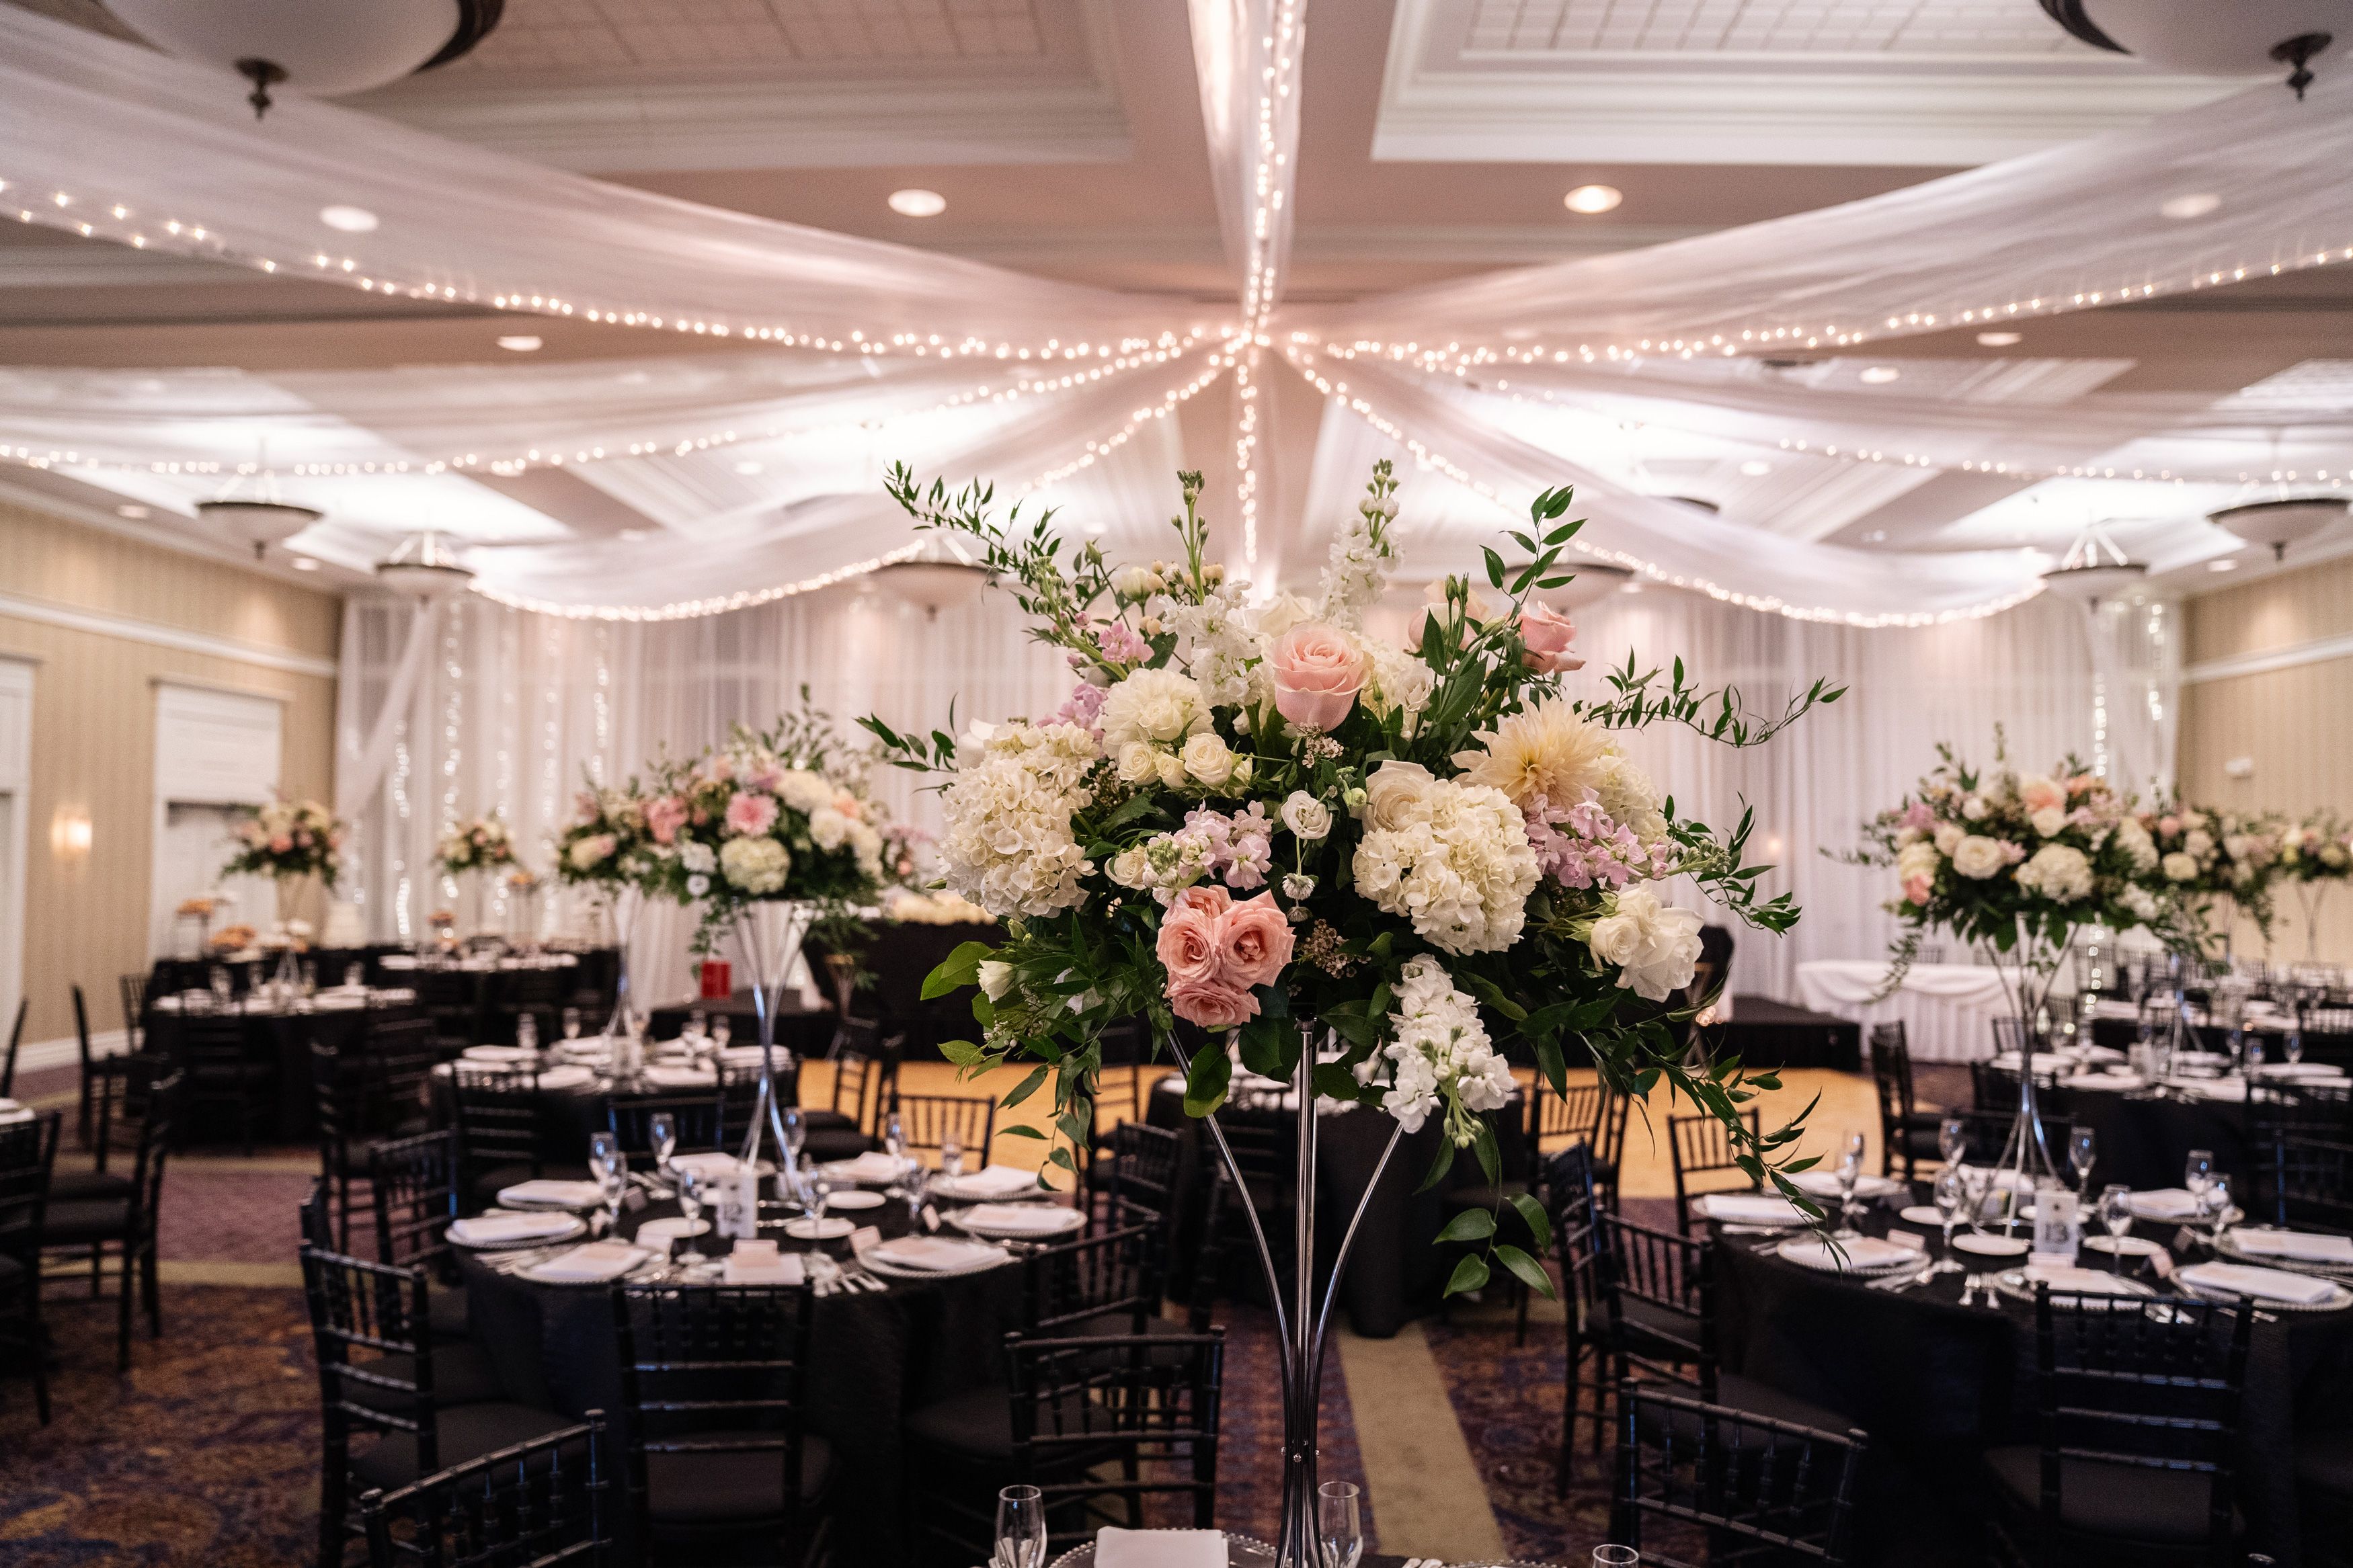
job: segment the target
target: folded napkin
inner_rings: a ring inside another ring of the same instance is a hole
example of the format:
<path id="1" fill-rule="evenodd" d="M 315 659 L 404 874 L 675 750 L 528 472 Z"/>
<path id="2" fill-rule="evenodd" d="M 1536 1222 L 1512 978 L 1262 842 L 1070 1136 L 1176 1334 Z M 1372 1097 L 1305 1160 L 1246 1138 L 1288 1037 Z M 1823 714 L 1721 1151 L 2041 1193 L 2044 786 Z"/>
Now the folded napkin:
<path id="1" fill-rule="evenodd" d="M 2053 1072 L 2070 1064 L 2071 1055 L 2062 1052 L 2036 1052 L 2033 1057 L 2033 1069 L 2039 1073 Z M 2004 1052 L 1994 1056 L 1990 1065 L 2000 1071 L 2014 1073 L 2019 1069 L 2020 1058 L 2017 1052 Z"/>
<path id="2" fill-rule="evenodd" d="M 2128 1059 L 2128 1053 L 2115 1047 L 2096 1045 L 2081 1045 L 2073 1048 L 2073 1053 L 2080 1060 L 2089 1063 L 2120 1063 Z"/>
<path id="3" fill-rule="evenodd" d="M 2243 1102 L 2247 1096 L 2247 1084 L 2243 1079 L 2176 1079 L 2175 1088 L 2182 1092 L 2202 1099 L 2225 1102 Z"/>
<path id="4" fill-rule="evenodd" d="M 723 1283 L 732 1286 L 768 1286 L 798 1287 L 805 1282 L 805 1264 L 800 1253 L 780 1253 L 773 1264 L 756 1264 L 731 1256 L 726 1259 Z"/>
<path id="5" fill-rule="evenodd" d="M 1694 1201 L 1693 1207 L 1706 1218 L 1735 1223 L 1767 1225 L 1801 1225 L 1809 1222 L 1806 1215 L 1787 1199 L 1768 1194 L 1719 1193 L 1705 1194 Z"/>
<path id="6" fill-rule="evenodd" d="M 2180 1269 L 2176 1278 L 2184 1284 L 2204 1290 L 2309 1305 L 2324 1301 L 2340 1288 L 2327 1280 L 2266 1268 L 2209 1262 Z"/>
<path id="7" fill-rule="evenodd" d="M 719 1053 L 722 1061 L 730 1066 L 740 1067 L 756 1067 L 760 1065 L 762 1055 L 761 1047 L 754 1044 L 746 1046 L 732 1046 L 723 1048 Z M 779 1062 L 785 1058 L 786 1052 L 778 1047 L 777 1055 Z"/>
<path id="8" fill-rule="evenodd" d="M 699 1152 L 673 1155 L 670 1163 L 673 1167 L 693 1172 L 700 1180 L 707 1181 L 723 1177 L 732 1177 L 742 1173 L 743 1163 L 737 1156 L 722 1152 Z"/>
<path id="9" fill-rule="evenodd" d="M 1186 1530 L 1134 1531 L 1104 1526 L 1098 1532 L 1094 1554 L 1095 1568 L 1227 1568 L 1229 1558 L 1224 1532 L 1215 1530 Z"/>
<path id="10" fill-rule="evenodd" d="M 980 1171 L 951 1178 L 940 1178 L 933 1183 L 933 1191 L 953 1197 L 987 1198 L 1002 1197 L 1036 1189 L 1037 1180 L 1034 1173 L 1015 1168 L 992 1163 Z"/>
<path id="11" fill-rule="evenodd" d="M 501 1206 L 532 1206 L 586 1209 L 604 1202 L 601 1186 L 594 1181 L 539 1178 L 526 1181 L 501 1190 L 497 1196 Z"/>
<path id="12" fill-rule="evenodd" d="M 1836 1200 L 1841 1194 L 1841 1184 L 1836 1172 L 1815 1169 L 1799 1173 L 1790 1177 L 1792 1184 L 1810 1196 Z M 1859 1198 L 1871 1199 L 1902 1191 L 1902 1184 L 1881 1176 L 1863 1174 L 1857 1179 L 1855 1193 Z"/>
<path id="13" fill-rule="evenodd" d="M 2301 1261 L 2353 1266 L 2353 1237 L 2274 1230 L 2232 1230 L 2229 1239 L 2242 1254 L 2283 1258 Z"/>
<path id="14" fill-rule="evenodd" d="M 35 1113 L 31 1109 L 12 1099 L 0 1097 L 0 1122 L 16 1122 L 31 1120 Z"/>
<path id="15" fill-rule="evenodd" d="M 905 1167 L 902 1161 L 881 1152 L 870 1151 L 850 1160 L 835 1163 L 823 1167 L 828 1175 L 860 1183 L 879 1183 L 895 1180 L 903 1173 Z"/>
<path id="16" fill-rule="evenodd" d="M 2196 1198 L 2185 1189 L 2173 1188 L 2133 1193 L 2128 1200 L 2132 1212 L 2137 1218 L 2159 1221 L 2192 1219 L 2199 1210 Z"/>
<path id="17" fill-rule="evenodd" d="M 975 1230 L 1040 1235 L 1059 1232 L 1071 1226 L 1073 1211 L 1056 1205 L 1039 1204 L 982 1204 L 965 1212 L 964 1222 Z"/>
<path id="18" fill-rule="evenodd" d="M 2141 1294 L 2110 1272 L 2055 1264 L 2030 1263 L 2023 1268 L 2028 1282 L 2047 1282 L 2054 1292 L 2109 1295 Z"/>
<path id="19" fill-rule="evenodd" d="M 2063 1080 L 2064 1087 L 2073 1089 L 2124 1093 L 2146 1088 L 2147 1079 L 2137 1073 L 2084 1073 Z"/>
<path id="20" fill-rule="evenodd" d="M 1834 1250 L 1831 1244 L 1820 1238 L 1806 1238 L 1785 1243 L 1779 1249 L 1780 1256 L 1795 1263 L 1827 1271 L 1875 1270 L 1922 1258 L 1925 1255 L 1917 1249 L 1871 1237 L 1856 1237 L 1842 1239 Z M 1842 1261 L 1837 1254 L 1841 1250 L 1845 1254 Z"/>
<path id="21" fill-rule="evenodd" d="M 528 1061 L 535 1058 L 536 1052 L 513 1046 L 485 1045 L 467 1047 L 461 1054 L 465 1059 L 489 1063 L 512 1063 Z"/>
<path id="22" fill-rule="evenodd" d="M 526 1240 L 564 1236 L 573 1233 L 578 1222 L 570 1215 L 562 1213 L 491 1215 L 456 1220 L 448 1227 L 450 1240 L 468 1247 L 500 1246 Z"/>
<path id="23" fill-rule="evenodd" d="M 544 1281 L 586 1283 L 608 1281 L 627 1273 L 653 1256 L 649 1250 L 619 1242 L 605 1241 L 586 1244 L 533 1268 L 529 1273 Z"/>
<path id="24" fill-rule="evenodd" d="M 885 1242 L 870 1249 L 870 1255 L 887 1264 L 911 1269 L 943 1271 L 973 1268 L 1001 1260 L 1008 1256 L 997 1248 L 976 1242 L 959 1241 L 943 1237 L 910 1236 Z"/>
<path id="25" fill-rule="evenodd" d="M 577 1064 L 565 1064 L 555 1067 L 539 1074 L 536 1080 L 538 1088 L 546 1090 L 569 1089 L 586 1086 L 595 1080 L 596 1075 L 589 1067 Z"/>
<path id="26" fill-rule="evenodd" d="M 2254 1069 L 2255 1074 L 2269 1079 L 2291 1079 L 2332 1080 L 2346 1078 L 2345 1068 L 2329 1064 L 2310 1062 L 2293 1064 L 2282 1062 L 2263 1065 Z"/>
<path id="27" fill-rule="evenodd" d="M 647 1081 L 659 1087 L 688 1089 L 709 1087 L 715 1084 L 715 1076 L 708 1070 L 693 1067 L 665 1065 L 654 1065 L 644 1068 L 642 1075 Z"/>

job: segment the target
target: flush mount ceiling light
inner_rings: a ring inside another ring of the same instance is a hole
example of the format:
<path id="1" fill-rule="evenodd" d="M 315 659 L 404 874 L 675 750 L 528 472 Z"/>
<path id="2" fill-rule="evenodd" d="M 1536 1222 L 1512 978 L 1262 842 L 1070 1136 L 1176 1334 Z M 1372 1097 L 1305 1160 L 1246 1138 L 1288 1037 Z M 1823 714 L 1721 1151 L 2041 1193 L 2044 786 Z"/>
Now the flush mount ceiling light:
<path id="1" fill-rule="evenodd" d="M 349 205 L 331 205 L 321 209 L 319 215 L 321 221 L 329 227 L 346 233 L 366 233 L 375 231 L 379 226 L 379 220 L 375 214 L 366 209 Z"/>
<path id="2" fill-rule="evenodd" d="M 910 188 L 892 192 L 887 199 L 890 208 L 902 216 L 920 218 L 934 216 L 943 212 L 947 205 L 944 196 L 935 192 L 919 188 Z"/>
<path id="3" fill-rule="evenodd" d="M 2022 341 L 2022 334 L 2016 331 L 1997 331 L 1976 333 L 1976 341 L 1980 346 L 1994 347 L 2004 347 L 2012 346 Z"/>
<path id="4" fill-rule="evenodd" d="M 530 353 L 539 351 L 543 345 L 543 339 L 537 335 L 526 334 L 500 335 L 496 340 L 496 345 L 502 350 L 517 353 Z"/>
<path id="5" fill-rule="evenodd" d="M 475 574 L 461 563 L 436 531 L 428 531 L 408 537 L 392 555 L 374 567 L 377 580 L 389 589 L 430 603 L 466 590 L 470 584 Z"/>
<path id="6" fill-rule="evenodd" d="M 2050 591 L 2094 605 L 2146 581 L 2147 565 L 2131 561 L 2099 523 L 2092 523 L 2076 538 L 2059 566 L 2041 575 Z"/>
<path id="7" fill-rule="evenodd" d="M 1741 464 L 1739 471 L 1745 476 L 1752 478 L 1761 478 L 1773 472 L 1773 465 L 1768 461 L 1762 459 L 1751 459 Z"/>
<path id="8" fill-rule="evenodd" d="M 159 48 L 174 56 L 234 71 L 254 85 L 248 98 L 259 119 L 271 104 L 270 89 L 281 85 L 307 96 L 333 96 L 377 87 L 462 57 L 495 28 L 504 0 L 373 0 L 364 5 L 322 5 L 315 0 L 109 0 L 108 10 Z"/>
<path id="9" fill-rule="evenodd" d="M 2309 539 L 2347 516 L 2349 502 L 2344 498 L 2314 497 L 2264 500 L 2225 508 L 2209 515 L 2209 521 L 2248 543 L 2270 546 L 2275 561 L 2283 560 L 2287 547 Z"/>
<path id="10" fill-rule="evenodd" d="M 756 460 L 746 459 L 736 462 L 733 466 L 733 470 L 737 475 L 749 477 L 758 475 L 764 472 L 764 464 Z"/>
<path id="11" fill-rule="evenodd" d="M 2221 205 L 2221 196 L 2211 193 L 2195 193 L 2169 198 L 2161 203 L 2158 209 L 2160 216 L 2177 221 L 2192 220 L 2211 214 Z"/>
<path id="12" fill-rule="evenodd" d="M 970 560 L 956 543 L 934 534 L 926 538 L 920 552 L 913 558 L 884 564 L 871 574 L 874 580 L 904 600 L 924 610 L 927 619 L 936 620 L 942 610 L 975 604 L 990 579 L 986 568 Z"/>
<path id="13" fill-rule="evenodd" d="M 269 545 L 281 543 L 299 534 L 324 516 L 320 510 L 271 500 L 223 499 L 196 503 L 195 512 L 205 522 L 253 547 L 256 559 L 261 558 Z"/>
<path id="14" fill-rule="evenodd" d="M 151 509 L 144 505 L 133 504 L 122 504 L 115 509 L 117 515 L 129 520 L 143 520 L 151 516 Z"/>
<path id="15" fill-rule="evenodd" d="M 1616 187 L 1604 184 L 1586 184 L 1572 189 L 1564 196 L 1564 205 L 1569 211 L 1588 216 L 1597 215 L 1613 210 L 1620 205 L 1623 198 L 1622 192 Z"/>
<path id="16" fill-rule="evenodd" d="M 1902 373 L 1899 368 L 1890 365 L 1874 365 L 1863 369 L 1858 377 L 1862 383 L 1874 385 L 1891 384 L 1900 379 Z"/>
<path id="17" fill-rule="evenodd" d="M 2227 556 L 2211 560 L 2209 565 L 2210 573 L 2227 573 L 2237 569 L 2239 563 L 2236 558 Z"/>
<path id="18" fill-rule="evenodd" d="M 2222 77 L 2267 76 L 2287 68 L 2286 83 L 2300 100 L 2314 77 L 2308 65 L 2339 37 L 2353 37 L 2353 0 L 2040 0 L 2043 9 L 2066 31 L 2093 47 L 2133 56 L 2160 68 L 2197 75 Z"/>

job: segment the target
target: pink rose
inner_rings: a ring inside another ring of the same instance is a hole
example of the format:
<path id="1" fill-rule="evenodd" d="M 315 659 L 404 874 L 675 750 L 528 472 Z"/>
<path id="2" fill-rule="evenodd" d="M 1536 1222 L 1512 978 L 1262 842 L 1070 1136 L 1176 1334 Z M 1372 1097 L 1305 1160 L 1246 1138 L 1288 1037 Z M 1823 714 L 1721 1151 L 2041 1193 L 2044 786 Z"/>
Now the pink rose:
<path id="1" fill-rule="evenodd" d="M 1247 989 L 1222 984 L 1214 979 L 1171 984 L 1166 996 L 1176 1016 L 1208 1030 L 1234 1029 L 1258 1015 L 1259 1007 L 1256 997 Z"/>
<path id="2" fill-rule="evenodd" d="M 745 836 L 765 835 L 777 820 L 778 807 L 775 799 L 766 795 L 746 792 L 737 794 L 730 800 L 725 812 L 725 826 L 730 833 Z"/>
<path id="3" fill-rule="evenodd" d="M 1523 661 L 1528 668 L 1542 674 L 1577 670 L 1585 662 L 1582 657 L 1568 651 L 1576 633 L 1572 621 L 1537 602 L 1525 604 L 1514 625 L 1524 645 Z"/>
<path id="4" fill-rule="evenodd" d="M 1295 944 L 1292 926 L 1269 892 L 1235 904 L 1219 921 L 1218 933 L 1223 979 L 1239 986 L 1252 986 L 1273 984 L 1290 960 Z"/>
<path id="5" fill-rule="evenodd" d="M 1229 900 L 1223 889 L 1211 886 L 1188 889 L 1176 895 L 1160 926 L 1155 951 L 1169 975 L 1168 994 L 1173 1001 L 1179 988 L 1218 984 L 1222 959 L 1220 936 L 1221 918 Z"/>
<path id="6" fill-rule="evenodd" d="M 1328 731 L 1337 727 L 1350 711 L 1365 681 L 1363 656 L 1345 633 L 1321 622 L 1303 622 L 1290 628 L 1273 642 L 1268 662 L 1272 671 L 1276 707 L 1283 718 L 1299 726 Z"/>
<path id="7" fill-rule="evenodd" d="M 1926 876 L 1914 876 L 1904 879 L 1903 891 L 1905 900 L 1915 906 L 1925 907 L 1930 900 L 1933 884 L 1932 878 Z"/>
<path id="8" fill-rule="evenodd" d="M 2021 800 L 2030 814 L 2048 809 L 2065 809 L 2066 793 L 2063 784 L 2047 778 L 2031 777 L 2021 782 Z"/>
<path id="9" fill-rule="evenodd" d="M 288 836 L 279 835 L 270 838 L 270 848 L 273 853 L 283 855 L 290 852 L 292 847 L 292 841 Z"/>
<path id="10" fill-rule="evenodd" d="M 645 818 L 649 831 L 657 843 L 666 845 L 674 842 L 678 829 L 687 821 L 688 806 L 680 797 L 668 795 L 655 798 L 645 807 Z"/>
<path id="11" fill-rule="evenodd" d="M 2170 837 L 2179 832 L 2181 825 L 2179 816 L 2168 815 L 2158 819 L 2157 825 L 2158 833 Z"/>

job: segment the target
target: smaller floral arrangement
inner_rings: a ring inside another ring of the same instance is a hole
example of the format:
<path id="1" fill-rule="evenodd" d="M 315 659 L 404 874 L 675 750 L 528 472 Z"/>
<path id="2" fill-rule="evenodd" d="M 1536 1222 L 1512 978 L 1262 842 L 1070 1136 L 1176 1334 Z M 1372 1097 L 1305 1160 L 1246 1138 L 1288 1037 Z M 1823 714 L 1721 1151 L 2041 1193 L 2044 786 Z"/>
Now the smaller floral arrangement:
<path id="1" fill-rule="evenodd" d="M 257 934 L 252 925 L 241 922 L 229 925 L 211 934 L 208 944 L 216 952 L 224 954 L 246 950 L 255 945 Z"/>
<path id="2" fill-rule="evenodd" d="M 444 872 L 453 875 L 514 865 L 515 856 L 511 834 L 501 817 L 495 813 L 488 816 L 456 824 L 439 838 L 436 852 L 438 863 Z"/>
<path id="3" fill-rule="evenodd" d="M 988 911 L 954 893 L 944 890 L 929 894 L 897 888 L 886 893 L 882 907 L 886 918 L 897 923 L 943 926 L 967 924 L 995 924 L 995 918 Z"/>
<path id="4" fill-rule="evenodd" d="M 2335 813 L 2322 812 L 2280 828 L 2277 839 L 2277 861 L 2281 877 L 2298 883 L 2334 881 L 2353 879 L 2353 832 Z"/>
<path id="5" fill-rule="evenodd" d="M 519 894 L 529 894 L 536 891 L 541 884 L 540 877 L 526 868 L 517 865 L 504 878 L 505 884 L 511 891 Z"/>
<path id="6" fill-rule="evenodd" d="M 322 803 L 308 799 L 294 801 L 281 799 L 256 808 L 234 831 L 239 847 L 224 868 L 225 875 L 263 875 L 278 878 L 317 876 L 327 888 L 334 885 L 339 868 L 339 851 L 346 828 Z"/>
<path id="7" fill-rule="evenodd" d="M 557 877 L 567 884 L 597 886 L 611 891 L 641 885 L 651 867 L 646 798 L 634 778 L 622 787 L 602 787 L 590 781 L 576 797 L 575 815 L 557 837 L 555 865 Z"/>
<path id="8" fill-rule="evenodd" d="M 183 900 L 176 908 L 175 914 L 180 918 L 208 920 L 217 913 L 224 900 L 213 896 L 197 896 Z"/>
<path id="9" fill-rule="evenodd" d="M 2159 852 L 2158 873 L 2164 884 L 2212 916 L 2224 900 L 2253 920 L 2268 939 L 2274 921 L 2273 885 L 2282 873 L 2281 839 L 2284 826 L 2274 818 L 2192 806 L 2177 802 L 2139 814 Z"/>
<path id="10" fill-rule="evenodd" d="M 254 944 L 265 952 L 308 952 L 315 931 L 309 921 L 297 919 L 277 923 L 269 931 L 255 941 Z"/>

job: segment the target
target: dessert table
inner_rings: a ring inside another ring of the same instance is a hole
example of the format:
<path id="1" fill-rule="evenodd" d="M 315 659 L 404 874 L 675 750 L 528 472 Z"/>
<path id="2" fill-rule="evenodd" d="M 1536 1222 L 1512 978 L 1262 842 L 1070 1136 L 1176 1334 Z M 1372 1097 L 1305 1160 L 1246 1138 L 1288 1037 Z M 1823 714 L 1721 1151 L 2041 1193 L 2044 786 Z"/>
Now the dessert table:
<path id="1" fill-rule="evenodd" d="M 1796 980 L 1800 1000 L 1808 1009 L 1854 1020 L 1866 1030 L 1878 1023 L 1903 1022 L 1908 1047 L 1914 1061 L 1962 1062 L 1984 1059 L 1994 1051 L 1992 1020 L 2010 1016 L 2013 1008 L 2004 994 L 2001 972 L 1989 966 L 1947 963 L 1914 963 L 1896 990 L 1883 998 L 1874 999 L 1886 983 L 1888 964 L 1884 958 L 1855 961 L 1812 961 L 1797 965 Z"/>
<path id="2" fill-rule="evenodd" d="M 274 1061 L 272 1131 L 276 1142 L 305 1142 L 317 1135 L 316 1104 L 311 1078 L 311 1047 L 314 1041 L 342 1053 L 359 1050 L 374 1026 L 417 1014 L 417 999 L 415 990 L 398 988 L 320 991 L 314 996 L 285 1002 L 256 994 L 234 1001 L 228 1010 L 242 1022 L 252 1058 Z M 211 992 L 149 996 L 143 1049 L 150 1055 L 178 1061 L 187 1018 L 219 1016 Z"/>

